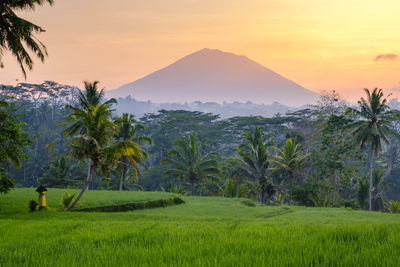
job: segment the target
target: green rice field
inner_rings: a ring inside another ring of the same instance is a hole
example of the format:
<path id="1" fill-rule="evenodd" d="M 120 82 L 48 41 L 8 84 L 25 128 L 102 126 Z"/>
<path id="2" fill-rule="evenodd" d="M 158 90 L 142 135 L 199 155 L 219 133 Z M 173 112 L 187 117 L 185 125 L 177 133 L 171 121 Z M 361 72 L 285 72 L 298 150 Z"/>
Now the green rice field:
<path id="1" fill-rule="evenodd" d="M 33 188 L 12 190 L 9 194 L 0 196 L 0 266 L 400 266 L 400 215 L 384 213 L 359 211 L 342 208 L 269 207 L 258 205 L 254 207 L 248 205 L 241 199 L 235 199 L 212 197 L 184 197 L 186 203 L 167 207 L 123 212 L 73 212 L 67 213 L 60 211 L 60 200 L 64 191 L 59 189 L 50 189 L 47 195 L 49 210 L 32 213 L 28 213 L 28 201 L 37 195 Z M 82 199 L 82 205 L 86 206 L 131 201 L 146 201 L 171 197 L 173 194 L 158 192 L 129 192 L 89 191 Z"/>

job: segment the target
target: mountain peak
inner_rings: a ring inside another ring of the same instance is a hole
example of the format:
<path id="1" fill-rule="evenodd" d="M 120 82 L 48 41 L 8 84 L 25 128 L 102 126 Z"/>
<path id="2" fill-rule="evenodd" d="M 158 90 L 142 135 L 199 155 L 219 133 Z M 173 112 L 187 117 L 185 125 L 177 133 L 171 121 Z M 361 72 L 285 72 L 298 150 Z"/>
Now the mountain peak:
<path id="1" fill-rule="evenodd" d="M 210 52 L 217 52 L 222 53 L 222 51 L 218 49 L 204 48 L 194 53 L 203 52 L 205 53 Z"/>
<path id="2" fill-rule="evenodd" d="M 220 102 L 227 101 L 231 102 L 236 101 L 242 102 L 251 101 L 255 103 L 269 104 L 275 101 L 292 106 L 298 106 L 315 102 L 318 95 L 285 78 L 280 75 L 245 56 L 238 55 L 216 49 L 204 48 L 180 59 L 174 63 L 145 77 L 107 93 L 111 97 L 123 97 L 129 95 L 139 100 L 150 100 L 154 102 L 179 102 L 206 101 Z"/>
<path id="3" fill-rule="evenodd" d="M 249 60 L 246 56 L 242 55 L 238 55 L 230 52 L 226 52 L 218 49 L 203 48 L 203 49 L 197 51 L 182 58 L 182 59 L 189 58 L 200 58 L 204 60 L 204 59 L 211 60 L 215 62 L 217 60 L 231 59 L 242 60 Z"/>
<path id="4" fill-rule="evenodd" d="M 196 52 L 193 53 L 202 53 L 206 54 L 207 53 L 222 54 L 230 54 L 232 53 L 224 52 L 218 49 L 204 48 Z"/>
<path id="5" fill-rule="evenodd" d="M 204 55 L 217 55 L 224 56 L 222 55 L 229 56 L 243 56 L 241 55 L 237 55 L 233 53 L 229 52 L 226 52 L 218 49 L 204 48 L 198 51 L 193 53 L 194 54 L 198 53 Z"/>

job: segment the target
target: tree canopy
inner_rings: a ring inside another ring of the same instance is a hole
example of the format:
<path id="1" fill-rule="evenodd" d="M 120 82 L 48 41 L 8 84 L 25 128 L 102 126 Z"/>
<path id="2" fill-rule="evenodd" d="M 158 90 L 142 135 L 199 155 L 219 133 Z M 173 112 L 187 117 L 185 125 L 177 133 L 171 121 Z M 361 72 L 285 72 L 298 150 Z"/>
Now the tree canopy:
<path id="1" fill-rule="evenodd" d="M 45 31 L 43 28 L 20 17 L 15 13 L 18 11 L 30 11 L 34 10 L 36 6 L 40 6 L 46 3 L 53 4 L 54 0 L 0 0 L 0 66 L 3 66 L 2 57 L 6 52 L 10 52 L 17 60 L 24 76 L 26 77 L 26 68 L 32 71 L 34 63 L 32 57 L 29 52 L 31 52 L 42 61 L 44 61 L 47 54 L 47 50 L 44 44 L 37 39 L 35 35 Z"/>

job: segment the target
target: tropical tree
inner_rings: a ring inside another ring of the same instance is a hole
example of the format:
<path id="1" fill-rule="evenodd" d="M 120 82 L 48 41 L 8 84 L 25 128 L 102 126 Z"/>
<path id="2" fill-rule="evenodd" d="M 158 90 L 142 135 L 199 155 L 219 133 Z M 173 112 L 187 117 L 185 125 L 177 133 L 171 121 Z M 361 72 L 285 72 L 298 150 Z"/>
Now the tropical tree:
<path id="1" fill-rule="evenodd" d="M 366 177 L 364 178 L 359 178 L 357 181 L 357 201 L 361 209 L 365 209 L 368 197 L 369 192 L 369 182 L 367 178 Z"/>
<path id="2" fill-rule="evenodd" d="M 262 131 L 260 127 L 256 127 L 253 133 L 247 131 L 241 134 L 244 141 L 238 146 L 237 151 L 238 156 L 237 161 L 238 167 L 243 170 L 250 179 L 246 182 L 253 183 L 257 183 L 258 190 L 259 194 L 259 201 L 262 203 L 266 203 L 267 197 L 268 187 L 269 189 L 267 175 L 269 162 L 268 147 L 271 143 L 267 141 L 267 138 Z"/>
<path id="3" fill-rule="evenodd" d="M 90 82 L 88 81 L 84 81 L 85 91 L 80 91 L 79 89 L 78 96 L 78 102 L 80 107 L 86 109 L 91 105 L 93 106 L 104 105 L 111 106 L 111 105 L 116 103 L 116 99 L 112 98 L 104 102 L 101 102 L 104 100 L 105 94 L 104 88 L 100 89 L 98 87 L 99 81 Z"/>
<path id="4" fill-rule="evenodd" d="M 238 184 L 233 181 L 231 180 L 233 179 L 227 179 L 225 182 L 223 189 L 223 195 L 224 197 L 233 198 L 239 198 L 244 197 L 249 193 L 249 189 L 248 185 L 244 183 L 242 184 Z"/>
<path id="5" fill-rule="evenodd" d="M 54 0 L 0 0 L 0 66 L 3 67 L 2 56 L 7 52 L 11 52 L 16 57 L 25 78 L 26 76 L 25 66 L 31 71 L 33 67 L 33 61 L 31 55 L 29 54 L 29 50 L 33 53 L 43 62 L 47 54 L 46 47 L 33 35 L 39 33 L 46 31 L 44 29 L 20 17 L 16 13 L 16 11 L 30 11 L 34 10 L 36 6 L 40 6 L 46 3 L 53 4 Z"/>
<path id="6" fill-rule="evenodd" d="M 309 153 L 304 154 L 301 150 L 300 145 L 295 143 L 290 137 L 282 147 L 277 149 L 277 155 L 272 157 L 271 161 L 274 167 L 270 169 L 281 171 L 286 174 L 286 177 L 289 183 L 290 191 L 289 205 L 291 205 L 292 201 L 293 187 L 296 180 L 296 176 L 299 174 L 307 159 L 311 154 Z"/>
<path id="7" fill-rule="evenodd" d="M 155 165 L 159 163 L 161 159 L 168 157 L 168 151 L 173 147 L 174 141 L 179 139 L 182 137 L 182 133 L 196 132 L 199 138 L 201 136 L 203 141 L 207 137 L 213 141 L 215 136 L 205 136 L 204 131 L 206 131 L 219 116 L 208 113 L 204 113 L 197 111 L 173 110 L 161 110 L 156 114 L 146 114 L 141 119 L 146 128 L 146 135 L 150 136 L 155 144 L 149 149 L 149 153 L 153 156 L 149 159 L 151 165 Z"/>
<path id="8" fill-rule="evenodd" d="M 10 165 L 12 165 L 18 168 L 22 166 L 22 160 L 28 159 L 25 153 L 23 153 L 23 148 L 29 145 L 30 141 L 27 134 L 22 129 L 23 123 L 19 121 L 16 117 L 12 115 L 15 111 L 15 105 L 4 100 L 0 100 L 0 193 L 7 193 L 14 185 L 14 180 L 12 180 L 8 177 Z"/>
<path id="9" fill-rule="evenodd" d="M 320 181 L 316 184 L 329 186 L 329 191 L 332 198 L 331 201 L 332 208 L 337 205 L 337 201 L 341 197 L 346 198 L 346 192 L 348 192 L 346 185 L 354 175 L 349 174 L 355 171 L 355 167 L 362 158 L 359 152 L 354 146 L 353 142 L 350 138 L 346 138 L 341 131 L 342 129 L 350 120 L 343 115 L 331 115 L 319 123 L 316 137 L 311 150 L 312 153 L 311 164 L 315 178 Z M 318 183 L 325 179 L 327 183 Z M 323 191 L 325 189 L 321 188 L 319 189 Z M 330 192 L 332 188 L 334 192 Z"/>
<path id="10" fill-rule="evenodd" d="M 137 132 L 145 130 L 145 128 L 143 124 L 137 122 L 132 114 L 123 113 L 121 117 L 117 118 L 115 121 L 119 128 L 118 134 L 115 136 L 116 140 L 125 142 L 126 141 L 134 141 L 140 144 L 146 143 L 152 146 L 152 139 L 146 136 L 139 136 Z M 119 179 L 120 181 L 119 186 L 119 190 L 124 190 L 124 184 L 127 178 L 127 174 L 129 169 L 128 158 L 125 156 L 123 156 L 119 168 L 121 171 Z M 140 160 L 143 159 L 148 160 L 148 154 L 145 150 L 141 149 L 141 158 L 135 158 L 135 161 L 140 164 L 144 163 Z M 138 165 L 134 165 L 134 172 L 137 177 L 139 173 L 138 170 Z"/>
<path id="11" fill-rule="evenodd" d="M 373 182 L 372 203 L 372 209 L 375 210 L 384 210 L 385 206 L 385 198 L 384 196 L 386 192 L 388 192 L 392 184 L 385 181 L 385 170 L 383 169 L 374 169 L 373 172 Z"/>
<path id="12" fill-rule="evenodd" d="M 217 182 L 221 176 L 218 162 L 216 159 L 219 155 L 215 153 L 203 153 L 201 143 L 197 143 L 194 134 L 191 134 L 182 139 L 175 141 L 172 149 L 168 153 L 169 157 L 161 160 L 161 164 L 167 164 L 170 168 L 164 172 L 163 177 L 172 176 L 182 180 L 190 186 L 190 191 L 192 195 L 195 195 L 197 189 L 200 184 L 208 180 Z"/>
<path id="13" fill-rule="evenodd" d="M 57 188 L 65 188 L 71 186 L 76 186 L 82 183 L 84 179 L 84 172 L 82 172 L 79 165 L 67 160 L 67 159 L 63 154 L 60 158 L 53 161 L 47 166 L 43 168 L 46 171 L 43 176 L 39 179 L 39 183 L 44 185 L 48 187 Z"/>
<path id="14" fill-rule="evenodd" d="M 88 110 L 90 106 L 95 106 L 104 105 L 110 108 L 112 104 L 116 104 L 118 102 L 113 98 L 112 98 L 108 100 L 103 103 L 104 98 L 105 94 L 104 88 L 100 89 L 98 87 L 99 81 L 90 82 L 88 81 L 84 81 L 84 85 L 85 89 L 82 91 L 83 90 L 78 90 L 78 97 L 77 95 L 79 107 L 82 109 L 87 110 Z M 89 172 L 91 158 L 88 158 L 88 170 Z M 73 107 L 71 105 L 67 105 L 68 109 Z"/>
<path id="15" fill-rule="evenodd" d="M 65 211 L 71 210 L 88 188 L 94 177 L 95 173 L 107 176 L 114 166 L 120 163 L 120 159 L 125 156 L 132 165 L 137 166 L 137 160 L 142 160 L 142 151 L 139 145 L 131 140 L 119 141 L 114 138 L 118 133 L 119 127 L 111 119 L 111 112 L 107 105 L 103 105 L 95 106 L 89 105 L 87 110 L 71 107 L 73 113 L 66 118 L 70 123 L 69 127 L 64 132 L 65 135 L 73 136 L 69 142 L 71 149 L 70 156 L 80 160 L 85 159 L 89 159 L 87 180 L 83 188 L 77 197 Z"/>
<path id="16" fill-rule="evenodd" d="M 345 113 L 352 115 L 355 120 L 347 125 L 342 129 L 345 131 L 350 131 L 351 135 L 354 136 L 356 144 L 359 145 L 361 150 L 368 146 L 369 148 L 368 166 L 369 172 L 369 210 L 372 210 L 373 175 L 373 166 L 374 160 L 382 149 L 382 140 L 385 144 L 389 144 L 389 136 L 391 135 L 399 139 L 400 137 L 398 133 L 391 128 L 391 126 L 393 119 L 399 116 L 398 112 L 390 110 L 390 108 L 387 104 L 387 99 L 384 97 L 381 89 L 375 88 L 371 93 L 367 88 L 365 91 L 367 95 L 367 99 L 361 98 L 358 102 L 360 110 L 349 108 Z"/>

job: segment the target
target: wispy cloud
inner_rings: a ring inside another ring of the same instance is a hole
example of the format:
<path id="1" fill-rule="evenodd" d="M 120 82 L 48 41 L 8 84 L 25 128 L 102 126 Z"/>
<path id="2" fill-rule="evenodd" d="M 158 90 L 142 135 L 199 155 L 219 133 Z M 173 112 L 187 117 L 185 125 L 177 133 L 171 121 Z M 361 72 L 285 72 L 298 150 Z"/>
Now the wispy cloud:
<path id="1" fill-rule="evenodd" d="M 376 56 L 374 60 L 375 62 L 380 61 L 392 61 L 397 59 L 398 55 L 396 54 L 390 53 L 386 53 L 388 54 L 381 54 Z"/>
<path id="2" fill-rule="evenodd" d="M 397 94 L 400 93 L 400 81 L 390 89 L 388 89 L 392 92 Z"/>
<path id="3" fill-rule="evenodd" d="M 395 88 L 391 88 L 390 91 L 397 94 L 400 93 L 400 87 L 393 87 Z"/>

